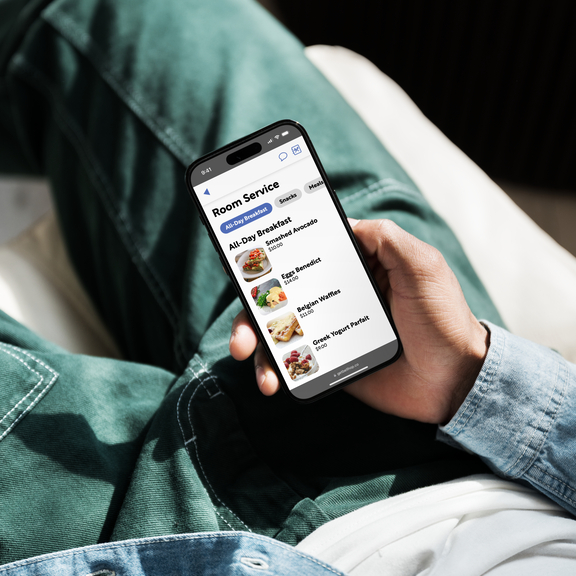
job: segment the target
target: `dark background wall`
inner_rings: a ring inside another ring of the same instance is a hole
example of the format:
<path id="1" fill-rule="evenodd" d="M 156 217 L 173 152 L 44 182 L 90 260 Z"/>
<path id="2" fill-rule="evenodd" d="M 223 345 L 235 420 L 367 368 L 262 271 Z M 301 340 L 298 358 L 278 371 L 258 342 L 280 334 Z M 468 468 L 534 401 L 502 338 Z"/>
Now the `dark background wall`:
<path id="1" fill-rule="evenodd" d="M 346 0 L 292 0 L 278 4 L 283 21 L 306 45 L 322 43 L 346 46 L 367 57 L 402 86 L 421 109 L 441 130 L 493 178 L 549 188 L 576 190 L 576 2 L 572 0 L 382 0 L 378 1 Z"/>

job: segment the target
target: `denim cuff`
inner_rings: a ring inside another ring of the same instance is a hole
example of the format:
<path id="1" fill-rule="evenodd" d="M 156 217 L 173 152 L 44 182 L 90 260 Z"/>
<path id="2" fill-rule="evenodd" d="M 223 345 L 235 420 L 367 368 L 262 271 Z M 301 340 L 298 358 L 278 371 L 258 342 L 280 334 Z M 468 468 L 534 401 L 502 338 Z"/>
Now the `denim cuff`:
<path id="1" fill-rule="evenodd" d="M 576 496 L 573 460 L 576 453 L 576 392 L 576 367 L 566 361 L 556 352 L 514 335 L 488 322 L 482 322 L 491 332 L 490 348 L 481 371 L 473 387 L 461 407 L 448 424 L 439 428 L 438 439 L 477 454 L 497 473 L 505 477 L 525 480 L 573 512 L 576 511 Z"/>

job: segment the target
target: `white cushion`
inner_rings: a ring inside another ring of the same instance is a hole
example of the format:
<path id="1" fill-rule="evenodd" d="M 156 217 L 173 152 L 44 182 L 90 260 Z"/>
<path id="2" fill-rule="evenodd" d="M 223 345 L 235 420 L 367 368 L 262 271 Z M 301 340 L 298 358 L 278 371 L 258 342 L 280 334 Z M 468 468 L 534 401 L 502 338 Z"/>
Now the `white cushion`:
<path id="1" fill-rule="evenodd" d="M 497 185 L 427 119 L 399 86 L 367 60 L 355 53 L 340 47 L 314 46 L 306 49 L 307 56 L 340 92 L 412 178 L 433 207 L 450 225 L 511 331 L 519 335 L 557 350 L 570 360 L 576 363 L 576 259 L 547 235 L 523 212 L 519 209 Z"/>
<path id="2" fill-rule="evenodd" d="M 14 318 L 47 339 L 72 352 L 117 358 L 120 353 L 78 280 L 69 261 L 53 211 L 49 213 L 22 234 L 7 244 L 0 246 L 0 308 Z"/>

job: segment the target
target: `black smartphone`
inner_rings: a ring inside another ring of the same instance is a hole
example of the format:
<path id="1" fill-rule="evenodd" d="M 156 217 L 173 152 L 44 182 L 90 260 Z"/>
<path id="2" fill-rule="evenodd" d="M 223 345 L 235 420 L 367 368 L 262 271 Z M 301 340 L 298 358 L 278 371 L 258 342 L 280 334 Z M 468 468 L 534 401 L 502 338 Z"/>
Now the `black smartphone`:
<path id="1" fill-rule="evenodd" d="M 395 361 L 401 355 L 401 345 L 391 317 L 357 245 L 342 208 L 307 134 L 301 124 L 284 119 L 201 158 L 190 165 L 186 174 L 187 186 L 224 266 L 249 314 L 284 389 L 292 398 L 304 402 L 318 399 Z"/>

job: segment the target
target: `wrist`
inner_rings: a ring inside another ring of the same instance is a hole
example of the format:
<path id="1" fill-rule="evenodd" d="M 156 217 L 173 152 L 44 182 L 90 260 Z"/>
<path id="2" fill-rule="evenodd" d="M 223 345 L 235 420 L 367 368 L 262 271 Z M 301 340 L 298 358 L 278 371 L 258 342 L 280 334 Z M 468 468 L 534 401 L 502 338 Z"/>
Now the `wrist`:
<path id="1" fill-rule="evenodd" d="M 490 331 L 485 325 L 475 320 L 474 328 L 473 330 L 474 334 L 471 340 L 469 348 L 463 356 L 462 363 L 459 368 L 457 382 L 453 390 L 447 417 L 444 425 L 452 419 L 472 389 L 481 370 L 490 345 Z"/>

